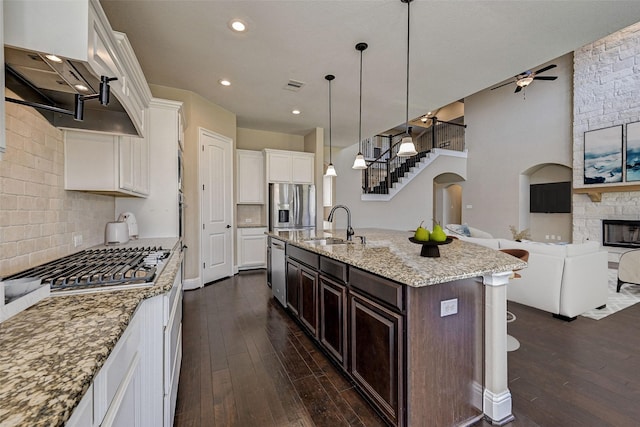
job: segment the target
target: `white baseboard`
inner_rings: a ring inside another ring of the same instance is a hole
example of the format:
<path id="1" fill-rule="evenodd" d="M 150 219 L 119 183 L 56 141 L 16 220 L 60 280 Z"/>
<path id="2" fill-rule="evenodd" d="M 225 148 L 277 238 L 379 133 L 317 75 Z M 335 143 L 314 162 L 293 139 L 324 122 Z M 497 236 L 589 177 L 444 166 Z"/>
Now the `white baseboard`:
<path id="1" fill-rule="evenodd" d="M 203 287 L 203 284 L 199 276 L 195 278 L 183 280 L 183 288 L 184 290 L 188 290 L 197 289 Z"/>
<path id="2" fill-rule="evenodd" d="M 506 390 L 496 394 L 486 389 L 484 391 L 484 413 L 491 421 L 492 425 L 503 425 L 513 420 L 514 418 L 512 411 L 512 401 L 510 391 Z"/>

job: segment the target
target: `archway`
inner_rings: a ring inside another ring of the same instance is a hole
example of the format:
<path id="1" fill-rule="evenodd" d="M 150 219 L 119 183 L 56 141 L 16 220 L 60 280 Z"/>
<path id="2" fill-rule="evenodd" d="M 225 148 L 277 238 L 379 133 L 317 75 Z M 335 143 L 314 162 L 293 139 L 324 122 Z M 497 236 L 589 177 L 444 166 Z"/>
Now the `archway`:
<path id="1" fill-rule="evenodd" d="M 465 180 L 460 176 L 453 173 L 446 173 L 434 177 L 434 185 L 433 218 L 443 226 L 450 223 L 459 224 L 462 222 L 462 186 L 457 184 Z"/>
<path id="2" fill-rule="evenodd" d="M 572 212 L 532 212 L 530 201 L 531 195 L 530 190 L 532 185 L 567 182 L 572 183 L 572 169 L 566 165 L 551 163 L 546 163 L 530 167 L 521 174 L 520 185 L 519 216 L 519 230 L 529 229 L 531 239 L 535 241 L 559 243 L 560 242 L 572 242 Z M 557 197 L 570 198 L 567 202 L 571 207 L 571 190 L 565 192 L 567 194 L 547 196 L 542 197 Z M 569 190 L 572 185 L 568 184 Z"/>

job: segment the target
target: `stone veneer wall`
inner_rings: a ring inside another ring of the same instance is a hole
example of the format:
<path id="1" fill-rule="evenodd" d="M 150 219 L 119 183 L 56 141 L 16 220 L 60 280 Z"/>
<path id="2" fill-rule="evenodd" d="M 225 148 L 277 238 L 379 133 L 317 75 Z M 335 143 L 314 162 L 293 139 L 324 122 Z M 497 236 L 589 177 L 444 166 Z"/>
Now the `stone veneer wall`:
<path id="1" fill-rule="evenodd" d="M 6 133 L 7 149 L 0 163 L 0 277 L 52 260 L 103 242 L 105 222 L 114 221 L 115 209 L 114 197 L 64 190 L 64 155 L 63 132 L 53 127 L 37 112 L 31 108 L 5 102 L 6 114 Z M 82 234 L 83 244 L 76 248 L 73 244 L 73 234 Z M 15 96 L 8 91 L 7 96 Z"/>
<path id="2" fill-rule="evenodd" d="M 574 51 L 574 86 L 573 163 L 573 178 L 575 187 L 583 187 L 584 147 L 584 131 L 640 121 L 640 22 L 617 32 L 607 37 Z M 590 239 L 602 242 L 601 219 L 640 219 L 640 192 L 617 192 L 615 193 L 602 193 L 602 202 L 592 202 L 587 195 L 577 194 L 573 195 L 573 242 L 583 242 Z M 610 260 L 617 261 L 616 253 L 622 252 L 613 248 L 608 248 L 611 255 Z M 622 126 L 624 130 L 626 136 L 626 127 Z"/>

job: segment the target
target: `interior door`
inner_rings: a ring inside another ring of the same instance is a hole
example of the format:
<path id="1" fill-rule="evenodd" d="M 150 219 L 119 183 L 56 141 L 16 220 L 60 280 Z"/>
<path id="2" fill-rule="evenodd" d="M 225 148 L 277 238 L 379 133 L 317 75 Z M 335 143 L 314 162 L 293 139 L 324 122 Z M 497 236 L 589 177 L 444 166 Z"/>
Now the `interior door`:
<path id="1" fill-rule="evenodd" d="M 216 133 L 199 128 L 200 163 L 201 203 L 202 233 L 201 237 L 202 269 L 203 284 L 233 275 L 233 245 L 232 232 L 233 228 L 232 171 L 232 140 Z"/>

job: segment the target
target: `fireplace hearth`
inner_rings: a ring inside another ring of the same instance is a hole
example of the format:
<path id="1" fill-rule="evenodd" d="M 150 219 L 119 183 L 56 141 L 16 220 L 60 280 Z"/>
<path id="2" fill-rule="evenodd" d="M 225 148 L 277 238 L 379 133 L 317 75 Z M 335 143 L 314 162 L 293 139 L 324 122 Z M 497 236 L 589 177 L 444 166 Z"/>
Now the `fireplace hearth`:
<path id="1" fill-rule="evenodd" d="M 640 248 L 640 220 L 602 220 L 602 227 L 603 245 L 606 246 L 632 248 Z"/>

